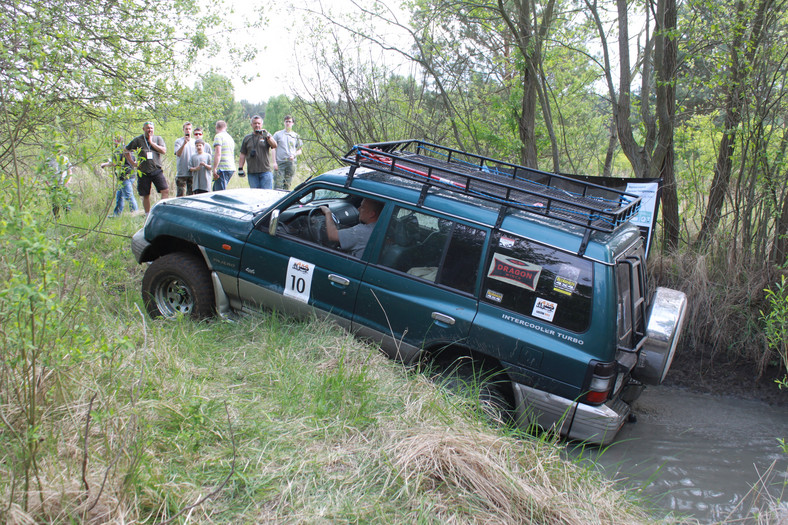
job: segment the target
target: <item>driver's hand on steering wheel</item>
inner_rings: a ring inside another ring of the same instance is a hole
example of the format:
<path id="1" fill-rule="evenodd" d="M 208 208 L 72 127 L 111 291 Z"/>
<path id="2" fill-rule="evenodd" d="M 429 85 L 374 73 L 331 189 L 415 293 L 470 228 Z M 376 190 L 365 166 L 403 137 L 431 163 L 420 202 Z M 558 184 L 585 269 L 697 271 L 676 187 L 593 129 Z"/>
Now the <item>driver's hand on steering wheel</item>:
<path id="1" fill-rule="evenodd" d="M 329 207 L 325 205 L 324 205 L 319 208 L 323 213 L 327 221 L 328 220 L 330 219 L 336 224 L 340 223 L 339 222 L 337 218 L 333 213 Z"/>

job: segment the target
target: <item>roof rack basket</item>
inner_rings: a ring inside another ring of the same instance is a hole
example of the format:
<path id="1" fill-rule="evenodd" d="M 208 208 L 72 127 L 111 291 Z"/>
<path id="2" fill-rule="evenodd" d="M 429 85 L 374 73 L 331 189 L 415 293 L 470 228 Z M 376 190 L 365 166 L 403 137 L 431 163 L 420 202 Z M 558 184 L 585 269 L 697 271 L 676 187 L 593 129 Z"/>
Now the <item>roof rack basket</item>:
<path id="1" fill-rule="evenodd" d="M 562 175 L 537 170 L 417 140 L 396 141 L 356 145 L 341 158 L 351 166 L 371 168 L 383 173 L 424 184 L 422 196 L 433 187 L 481 199 L 499 206 L 501 217 L 508 208 L 514 208 L 603 232 L 612 232 L 637 214 L 640 206 L 640 197 L 627 193 Z M 355 169 L 350 169 L 349 177 L 353 178 Z"/>

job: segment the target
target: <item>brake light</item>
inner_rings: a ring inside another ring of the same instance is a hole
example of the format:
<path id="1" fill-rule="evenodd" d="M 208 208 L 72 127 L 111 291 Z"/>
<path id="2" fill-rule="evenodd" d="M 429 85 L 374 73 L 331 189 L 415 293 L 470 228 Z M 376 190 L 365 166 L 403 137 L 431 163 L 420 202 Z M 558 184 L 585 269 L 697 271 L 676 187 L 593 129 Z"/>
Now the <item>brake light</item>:
<path id="1" fill-rule="evenodd" d="M 597 405 L 602 404 L 607 400 L 615 385 L 616 373 L 616 362 L 610 363 L 597 363 L 593 365 L 593 370 L 588 390 L 585 397 L 585 401 L 589 404 Z"/>

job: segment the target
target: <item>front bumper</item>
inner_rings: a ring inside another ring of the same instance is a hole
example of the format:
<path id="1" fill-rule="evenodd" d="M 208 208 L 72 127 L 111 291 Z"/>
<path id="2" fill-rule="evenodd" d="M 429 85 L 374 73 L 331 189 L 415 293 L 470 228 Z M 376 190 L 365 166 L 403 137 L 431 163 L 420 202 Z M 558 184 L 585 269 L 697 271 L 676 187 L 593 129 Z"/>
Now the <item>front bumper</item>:
<path id="1" fill-rule="evenodd" d="M 143 257 L 145 252 L 151 244 L 145 239 L 144 234 L 144 227 L 135 233 L 132 238 L 131 246 L 132 252 L 134 256 L 138 263 L 144 262 Z"/>
<path id="2" fill-rule="evenodd" d="M 513 383 L 515 396 L 518 425 L 525 428 L 535 424 L 546 430 L 553 430 L 570 439 L 574 439 L 602 445 L 606 445 L 613 441 L 618 431 L 623 425 L 631 411 L 630 406 L 619 398 L 598 406 L 587 405 L 517 383 Z"/>

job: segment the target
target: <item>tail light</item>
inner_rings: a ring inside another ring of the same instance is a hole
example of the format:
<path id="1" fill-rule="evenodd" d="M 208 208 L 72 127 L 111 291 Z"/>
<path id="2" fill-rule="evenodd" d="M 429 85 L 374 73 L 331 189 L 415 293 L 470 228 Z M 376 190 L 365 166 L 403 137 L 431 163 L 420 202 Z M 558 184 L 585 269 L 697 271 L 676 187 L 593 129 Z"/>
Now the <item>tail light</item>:
<path id="1" fill-rule="evenodd" d="M 592 363 L 592 372 L 589 384 L 588 390 L 585 396 L 585 402 L 592 405 L 599 405 L 604 403 L 609 397 L 615 385 L 617 368 L 615 361 L 608 363 Z"/>

